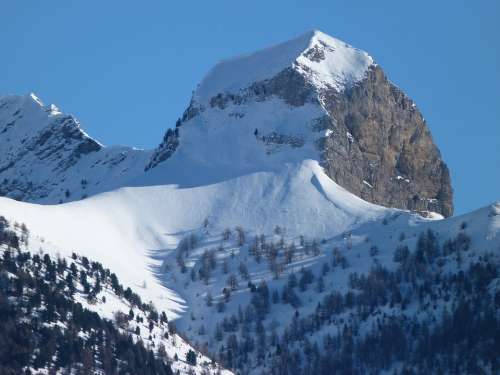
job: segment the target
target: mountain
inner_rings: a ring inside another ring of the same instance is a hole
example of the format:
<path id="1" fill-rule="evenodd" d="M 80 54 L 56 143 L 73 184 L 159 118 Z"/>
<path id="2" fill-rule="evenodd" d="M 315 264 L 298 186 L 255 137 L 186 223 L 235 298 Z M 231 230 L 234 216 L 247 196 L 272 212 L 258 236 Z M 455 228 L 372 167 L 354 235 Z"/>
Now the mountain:
<path id="1" fill-rule="evenodd" d="M 285 43 L 245 56 L 221 62 L 210 71 L 195 91 L 191 103 L 174 131 L 168 131 L 163 142 L 155 152 L 148 168 L 167 163 L 164 174 L 169 176 L 173 165 L 183 163 L 203 171 L 207 167 L 233 174 L 280 167 L 283 163 L 311 159 L 319 161 L 329 177 L 348 190 L 368 201 L 386 206 L 419 211 L 433 211 L 449 217 L 453 212 L 452 191 L 448 170 L 432 140 L 429 130 L 415 104 L 400 90 L 389 81 L 381 69 L 368 54 L 318 31 L 313 31 Z M 174 175 L 173 181 L 183 181 L 183 176 Z M 210 177 L 218 172 L 211 170 Z"/>
<path id="2" fill-rule="evenodd" d="M 195 91 L 189 107 L 155 150 L 144 151 L 122 148 L 123 157 L 119 163 L 90 163 L 114 154 L 116 148 L 105 148 L 85 135 L 73 118 L 71 128 L 76 135 L 67 139 L 55 119 L 66 116 L 30 97 L 11 97 L 24 114 L 4 134 L 25 132 L 24 137 L 0 136 L 0 143 L 10 147 L 9 180 L 18 179 L 26 184 L 35 179 L 48 195 L 43 198 L 32 195 L 14 201 L 17 184 L 2 184 L 7 197 L 0 197 L 0 213 L 16 228 L 29 228 L 29 240 L 19 242 L 19 252 L 47 254 L 55 263 L 58 257 L 83 266 L 84 257 L 109 269 L 123 285 L 164 316 L 183 339 L 181 359 L 207 356 L 238 374 L 498 373 L 499 365 L 496 354 L 500 348 L 500 258 L 500 201 L 465 215 L 443 218 L 452 214 L 452 191 L 447 169 L 415 104 L 390 82 L 368 54 L 319 32 L 310 32 L 288 42 L 251 54 L 219 63 L 207 75 Z M 115 303 L 88 304 L 89 295 L 81 284 L 78 302 L 108 321 L 113 311 L 127 312 L 131 302 L 111 291 L 106 297 Z M 37 143 L 48 126 L 54 139 L 45 158 L 38 157 L 43 146 L 25 147 Z M 10 124 L 16 110 L 4 104 L 0 125 Z M 172 355 L 180 349 L 163 340 L 170 363 L 175 366 Z M 77 154 L 74 165 L 59 169 L 57 164 L 70 159 Z M 89 153 L 76 152 L 81 143 L 94 145 Z M 139 340 L 113 320 L 118 332 Z M 91 287 L 96 285 L 96 272 L 92 273 Z M 192 370 L 201 375 L 206 368 L 197 367 Z M 141 341 L 153 346 L 148 334 Z"/>
<path id="3" fill-rule="evenodd" d="M 123 185 L 127 179 L 142 172 L 144 164 L 149 156 L 148 152 L 127 147 L 105 147 L 90 137 L 80 128 L 80 124 L 73 116 L 64 114 L 54 105 L 46 106 L 33 94 L 22 96 L 12 95 L 0 97 L 0 142 L 2 153 L 0 160 L 0 195 L 6 196 L 19 200 L 43 203 L 57 203 L 81 199 L 98 192 L 109 190 Z"/>
<path id="4" fill-rule="evenodd" d="M 211 70 L 196 89 L 190 105 L 173 130 L 169 128 L 157 150 L 146 151 L 123 147 L 104 147 L 86 135 L 72 116 L 62 114 L 53 106 L 44 107 L 34 95 L 0 97 L 0 143 L 6 151 L 0 159 L 0 177 L 3 181 L 0 194 L 20 200 L 41 203 L 57 203 L 75 200 L 122 186 L 140 186 L 152 184 L 182 184 L 194 186 L 240 176 L 251 172 L 280 170 L 285 163 L 297 163 L 310 159 L 318 161 L 330 178 L 349 191 L 372 203 L 423 212 L 436 212 L 448 217 L 453 213 L 452 190 L 448 170 L 432 140 L 428 127 L 414 103 L 388 80 L 381 69 L 368 54 L 318 31 L 313 31 L 289 41 L 252 54 L 221 62 Z"/>

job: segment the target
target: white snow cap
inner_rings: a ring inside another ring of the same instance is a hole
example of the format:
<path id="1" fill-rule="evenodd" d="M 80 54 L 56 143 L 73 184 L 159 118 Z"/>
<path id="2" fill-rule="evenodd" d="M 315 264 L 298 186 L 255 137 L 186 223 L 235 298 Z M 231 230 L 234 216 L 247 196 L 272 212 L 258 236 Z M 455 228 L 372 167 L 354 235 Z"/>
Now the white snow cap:
<path id="1" fill-rule="evenodd" d="M 313 30 L 293 39 L 251 54 L 245 55 L 222 61 L 212 68 L 196 90 L 194 98 L 198 103 L 204 103 L 220 93 L 236 93 L 240 90 L 248 87 L 253 83 L 272 78 L 282 71 L 287 68 L 293 68 L 318 88 L 332 87 L 341 92 L 348 85 L 356 82 L 364 78 L 369 67 L 374 64 L 373 58 L 366 53 L 320 31 Z"/>

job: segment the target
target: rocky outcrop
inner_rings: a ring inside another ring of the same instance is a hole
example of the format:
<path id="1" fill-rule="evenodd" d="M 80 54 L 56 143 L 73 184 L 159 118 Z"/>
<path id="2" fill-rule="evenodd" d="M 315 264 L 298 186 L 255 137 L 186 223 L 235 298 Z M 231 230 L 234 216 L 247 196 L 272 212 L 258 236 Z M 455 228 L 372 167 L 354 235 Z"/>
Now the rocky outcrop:
<path id="1" fill-rule="evenodd" d="M 179 132 L 178 127 L 181 125 L 179 120 L 175 129 L 176 130 L 168 129 L 164 136 L 162 143 L 160 144 L 154 152 L 144 170 L 147 171 L 162 162 L 168 159 L 176 150 L 179 144 Z"/>
<path id="2" fill-rule="evenodd" d="M 320 144 L 322 152 L 322 163 L 328 175 L 339 184 L 360 197 L 371 202 L 387 206 L 419 211 L 433 211 L 449 217 L 453 213 L 452 190 L 448 168 L 441 158 L 440 153 L 433 141 L 429 129 L 414 102 L 388 80 L 380 67 L 374 66 L 369 69 L 365 79 L 341 93 L 333 89 L 320 92 L 319 98 L 329 116 L 329 121 L 325 123 L 329 130 L 327 135 Z"/>

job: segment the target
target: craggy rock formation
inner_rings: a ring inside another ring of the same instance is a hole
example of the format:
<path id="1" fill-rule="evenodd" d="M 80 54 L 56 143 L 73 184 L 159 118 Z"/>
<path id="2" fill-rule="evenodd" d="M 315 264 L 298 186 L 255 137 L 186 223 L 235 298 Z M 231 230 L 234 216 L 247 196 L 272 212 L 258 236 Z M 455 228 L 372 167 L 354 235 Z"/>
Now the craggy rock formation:
<path id="1" fill-rule="evenodd" d="M 371 202 L 386 206 L 402 208 L 418 211 L 433 211 L 449 217 L 453 214 L 452 191 L 448 168 L 441 158 L 439 150 L 433 142 L 429 129 L 415 104 L 399 89 L 388 81 L 380 66 L 373 66 L 369 70 L 365 79 L 341 93 L 329 89 L 321 93 L 319 97 L 330 117 L 330 131 L 321 146 L 322 152 L 322 162 L 328 175 L 339 184 L 362 198 Z"/>

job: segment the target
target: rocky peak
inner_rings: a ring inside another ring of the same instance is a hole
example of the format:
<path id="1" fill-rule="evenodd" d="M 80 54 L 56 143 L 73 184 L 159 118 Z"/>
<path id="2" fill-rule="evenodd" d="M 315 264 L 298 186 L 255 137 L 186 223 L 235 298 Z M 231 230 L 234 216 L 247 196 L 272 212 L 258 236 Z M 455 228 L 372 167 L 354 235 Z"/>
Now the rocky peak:
<path id="1" fill-rule="evenodd" d="M 209 71 L 196 90 L 189 107 L 177 124 L 175 133 L 170 131 L 154 155 L 147 168 L 153 168 L 179 152 L 189 159 L 194 155 L 208 161 L 214 167 L 222 158 L 234 166 L 253 164 L 254 169 L 269 168 L 274 165 L 306 159 L 319 160 L 330 178 L 348 190 L 371 202 L 387 206 L 423 212 L 430 211 L 449 216 L 453 214 L 452 191 L 448 169 L 432 139 L 429 129 L 414 102 L 388 80 L 383 71 L 367 53 L 318 31 L 311 31 L 291 40 L 248 55 L 222 61 Z"/>
<path id="2" fill-rule="evenodd" d="M 12 158 L 20 151 L 16 148 L 23 148 L 30 144 L 34 146 L 42 146 L 58 137 L 61 144 L 78 143 L 76 147 L 82 152 L 98 151 L 102 146 L 81 130 L 79 122 L 72 116 L 63 114 L 55 105 L 45 106 L 43 103 L 34 93 L 25 96 L 11 95 L 0 97 L 0 130 L 2 145 L 7 148 L 3 148 Z M 12 150 L 12 154 L 8 153 Z"/>
<path id="3" fill-rule="evenodd" d="M 330 132 L 322 145 L 322 163 L 328 175 L 338 183 L 365 200 L 382 205 L 408 209 L 421 212 L 430 211 L 449 216 L 453 214 L 452 190 L 448 168 L 441 158 L 440 152 L 434 143 L 429 129 L 424 119 L 414 102 L 398 88 L 389 81 L 380 67 L 374 66 L 369 69 L 365 79 L 340 94 L 332 89 L 324 90 L 319 97 L 330 119 L 328 123 Z"/>

